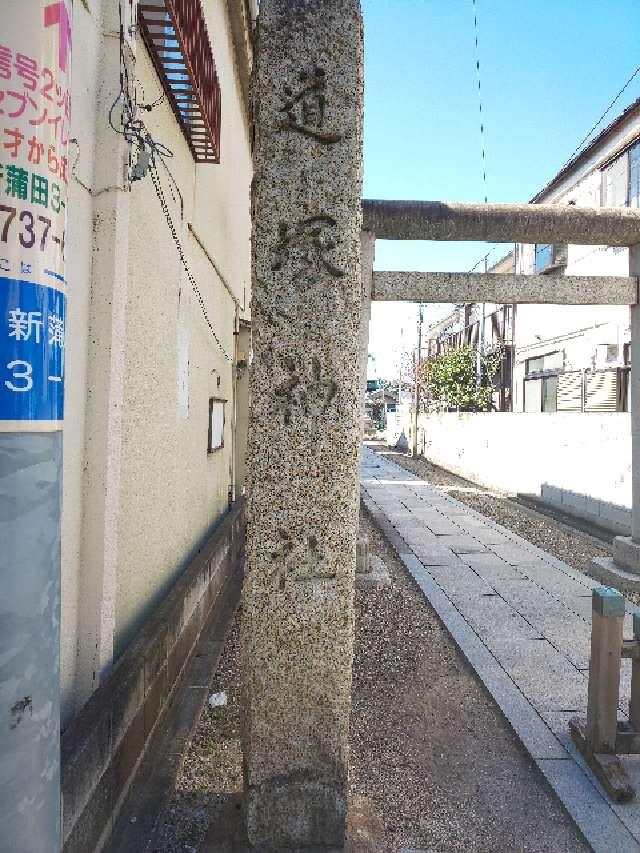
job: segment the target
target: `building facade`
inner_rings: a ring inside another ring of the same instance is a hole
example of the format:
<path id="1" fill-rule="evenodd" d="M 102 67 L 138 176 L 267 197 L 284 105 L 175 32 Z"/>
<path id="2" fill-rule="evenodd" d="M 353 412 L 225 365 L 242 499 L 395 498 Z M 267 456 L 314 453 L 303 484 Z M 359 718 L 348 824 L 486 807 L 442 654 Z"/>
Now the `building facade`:
<path id="1" fill-rule="evenodd" d="M 434 355 L 446 348 L 470 345 L 489 353 L 499 346 L 503 348 L 502 367 L 494 384 L 493 407 L 496 411 L 534 412 L 628 412 L 630 314 L 627 306 L 494 305 L 485 303 L 461 306 L 427 330 L 428 354 Z M 587 145 L 532 199 L 533 203 L 576 205 L 590 207 L 640 206 L 640 103 L 638 99 Z M 629 276 L 629 253 L 626 247 L 518 244 L 487 271 L 493 273 L 544 274 Z"/>
<path id="2" fill-rule="evenodd" d="M 521 305 L 516 307 L 516 362 L 514 374 L 515 411 L 628 412 L 630 316 L 627 306 L 563 306 Z M 639 99 L 612 122 L 568 164 L 531 200 L 535 203 L 567 204 L 590 207 L 640 206 L 640 103 Z M 516 245 L 514 269 L 523 274 L 553 272 L 568 275 L 629 275 L 629 253 L 627 248 L 569 245 Z"/>
<path id="3" fill-rule="evenodd" d="M 249 87 L 257 4 L 252 0 L 163 0 L 144 5 L 131 0 L 84 0 L 73 4 L 70 29 L 73 45 L 67 178 L 65 368 L 61 542 L 60 689 L 61 693 L 63 842 L 65 851 L 100 849 L 138 763 L 172 694 L 220 589 L 239 562 L 248 418 L 248 365 L 250 360 L 252 121 Z"/>

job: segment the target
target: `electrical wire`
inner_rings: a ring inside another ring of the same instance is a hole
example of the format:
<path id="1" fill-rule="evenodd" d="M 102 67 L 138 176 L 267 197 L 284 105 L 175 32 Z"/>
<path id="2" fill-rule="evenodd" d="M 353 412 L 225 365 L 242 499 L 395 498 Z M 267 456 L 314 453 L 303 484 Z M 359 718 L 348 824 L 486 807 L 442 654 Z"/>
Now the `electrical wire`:
<path id="1" fill-rule="evenodd" d="M 195 278 L 190 269 L 180 240 L 173 222 L 169 208 L 165 198 L 155 158 L 153 158 L 150 165 L 149 172 L 154 188 L 171 233 L 172 238 L 176 246 L 179 258 L 196 297 L 199 303 L 202 313 L 216 344 L 228 362 L 232 361 L 217 335 L 207 312 L 204 300 Z"/>
<path id="2" fill-rule="evenodd" d="M 612 100 L 602 114 L 583 139 L 579 143 L 565 163 L 560 171 L 571 161 L 593 134 L 631 83 L 640 73 L 640 64 L 625 83 L 621 89 Z"/>
<path id="3" fill-rule="evenodd" d="M 484 120 L 483 102 L 481 81 L 479 48 L 478 21 L 476 0 L 472 0 L 472 4 L 474 20 L 474 31 L 476 70 L 478 92 L 480 127 L 480 135 L 482 166 L 483 174 L 484 202 L 488 203 L 486 160 L 486 150 Z"/>
<path id="4" fill-rule="evenodd" d="M 119 0 L 120 27 L 119 31 L 120 51 L 120 91 L 112 103 L 108 115 L 109 125 L 115 133 L 123 137 L 129 146 L 129 165 L 130 171 L 129 184 L 149 173 L 157 197 L 166 220 L 181 263 L 200 306 L 205 321 L 217 346 L 221 351 L 228 362 L 232 361 L 221 342 L 208 315 L 202 294 L 195 278 L 190 269 L 165 196 L 158 167 L 159 162 L 170 180 L 169 190 L 174 203 L 179 200 L 181 221 L 184 215 L 183 197 L 177 182 L 166 161 L 174 156 L 173 151 L 162 143 L 154 139 L 142 119 L 137 117 L 139 109 L 150 111 L 161 104 L 165 99 L 164 93 L 149 104 L 138 103 L 135 82 L 130 79 L 125 54 L 125 40 L 122 2 L 129 2 L 130 12 L 132 8 L 132 0 Z M 137 150 L 138 174 L 131 173 L 132 152 L 135 145 Z M 115 110 L 119 104 L 121 108 L 118 127 L 115 117 Z M 144 89 L 141 96 L 144 102 Z"/>
<path id="5" fill-rule="evenodd" d="M 479 45 L 479 34 L 477 4 L 476 0 L 472 0 L 472 7 L 474 22 L 475 61 L 478 95 L 480 126 L 480 139 L 482 170 L 482 180 L 484 192 L 484 203 L 488 204 L 488 185 L 486 160 L 486 140 L 481 79 Z M 481 263 L 486 260 L 495 249 L 495 246 L 475 264 L 469 272 L 474 272 Z"/>
<path id="6" fill-rule="evenodd" d="M 491 250 L 479 259 L 476 263 L 469 271 L 470 274 L 475 271 L 478 267 L 478 266 L 489 258 L 491 254 L 496 251 L 495 245 Z"/>

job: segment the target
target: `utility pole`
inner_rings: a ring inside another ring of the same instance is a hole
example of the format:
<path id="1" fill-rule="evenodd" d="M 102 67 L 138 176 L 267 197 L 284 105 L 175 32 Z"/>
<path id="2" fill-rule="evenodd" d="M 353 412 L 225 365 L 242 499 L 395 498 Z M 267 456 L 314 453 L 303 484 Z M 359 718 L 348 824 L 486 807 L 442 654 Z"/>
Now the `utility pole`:
<path id="1" fill-rule="evenodd" d="M 402 372 L 403 340 L 403 327 L 401 327 L 400 332 L 399 360 L 398 371 L 399 369 L 398 378 L 398 398 L 397 411 L 398 417 L 400 413 L 401 393 Z"/>
<path id="2" fill-rule="evenodd" d="M 59 712 L 60 538 L 66 301 L 64 253 L 67 199 L 72 9 L 71 1 L 3 0 L 3 41 L 8 57 L 4 76 L 27 108 L 2 121 L 5 142 L 4 195 L 0 211 L 4 240 L 0 253 L 0 471 L 0 576 L 3 580 L 0 601 L 0 649 L 4 660 L 0 672 L 0 848 L 15 853 L 58 853 L 61 846 L 60 809 L 60 716 Z M 48 113 L 49 121 L 33 120 Z M 48 75 L 52 86 L 42 86 Z M 52 88 L 58 97 L 45 95 Z"/>
<path id="3" fill-rule="evenodd" d="M 481 311 L 481 315 L 479 323 L 479 337 L 476 361 L 476 384 L 478 388 L 482 386 L 482 358 L 484 353 L 485 343 L 485 321 L 486 303 L 480 303 Z M 486 274 L 488 270 L 488 253 L 484 258 L 484 273 Z"/>
<path id="4" fill-rule="evenodd" d="M 417 344 L 414 377 L 414 391 L 412 449 L 412 456 L 417 458 L 418 452 L 418 428 L 420 397 L 420 388 L 419 373 L 421 361 L 422 332 L 423 316 L 423 305 L 419 304 L 417 331 Z"/>

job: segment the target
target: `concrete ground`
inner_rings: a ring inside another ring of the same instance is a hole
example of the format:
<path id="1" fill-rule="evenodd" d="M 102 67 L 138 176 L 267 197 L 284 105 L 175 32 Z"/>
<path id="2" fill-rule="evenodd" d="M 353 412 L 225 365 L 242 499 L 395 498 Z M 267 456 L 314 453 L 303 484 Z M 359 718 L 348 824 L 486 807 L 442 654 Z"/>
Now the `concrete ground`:
<path id="1" fill-rule="evenodd" d="M 362 487 L 366 503 L 389 535 L 399 555 L 536 762 L 597 852 L 640 850 L 640 807 L 636 803 L 612 806 L 575 751 L 568 735 L 567 722 L 572 715 L 585 714 L 590 635 L 591 591 L 596 582 L 465 505 L 449 497 L 446 492 L 366 449 L 363 462 Z M 620 714 L 623 718 L 629 691 L 629 665 L 624 666 Z M 629 759 L 629 770 L 637 776 L 637 759 Z"/>
<path id="2" fill-rule="evenodd" d="M 580 853 L 589 849 L 546 781 L 460 652 L 401 560 L 366 512 L 362 516 L 362 531 L 369 536 L 371 553 L 385 561 L 392 583 L 384 588 L 356 590 L 356 637 L 351 728 L 351 839 L 348 853 L 400 853 L 404 851 L 439 853 Z M 184 761 L 172 799 L 145 850 L 160 853 L 233 853 L 245 849 L 241 828 L 241 793 L 240 704 L 237 626 L 230 633 L 209 692 L 227 694 L 227 704 L 204 709 Z"/>

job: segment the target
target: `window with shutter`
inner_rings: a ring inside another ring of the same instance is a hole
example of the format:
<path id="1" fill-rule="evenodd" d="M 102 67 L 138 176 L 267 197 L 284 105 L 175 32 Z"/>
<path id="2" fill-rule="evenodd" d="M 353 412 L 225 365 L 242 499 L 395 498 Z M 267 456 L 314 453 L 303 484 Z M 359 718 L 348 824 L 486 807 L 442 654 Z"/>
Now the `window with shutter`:
<path id="1" fill-rule="evenodd" d="M 220 163 L 221 92 L 205 18 L 200 0 L 149 0 L 138 5 L 138 18 L 142 35 L 168 99 L 196 162 L 203 163 Z"/>
<path id="2" fill-rule="evenodd" d="M 618 372 L 614 370 L 595 371 L 586 377 L 585 400 L 585 412 L 616 412 L 618 407 L 617 401 L 618 397 L 617 387 L 618 377 Z"/>
<path id="3" fill-rule="evenodd" d="M 525 379 L 524 386 L 524 411 L 528 413 L 540 413 L 542 410 L 542 379 Z"/>
<path id="4" fill-rule="evenodd" d="M 611 208 L 621 206 L 626 206 L 628 202 L 629 176 L 629 157 L 628 152 L 624 152 L 602 170 L 602 206 Z"/>
<path id="5" fill-rule="evenodd" d="M 640 144 L 637 144 L 629 150 L 629 206 L 636 208 L 640 207 Z"/>
<path id="6" fill-rule="evenodd" d="M 578 412 L 582 411 L 582 374 L 578 371 L 571 371 L 558 376 L 557 399 L 557 410 L 561 412 Z"/>

